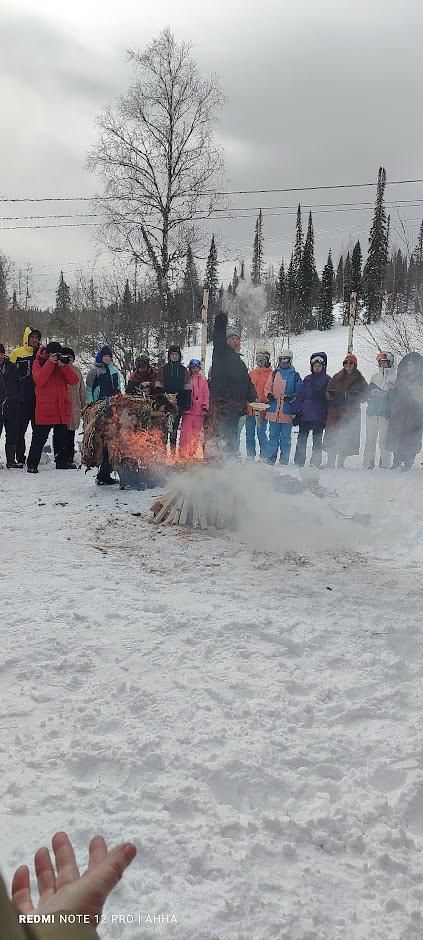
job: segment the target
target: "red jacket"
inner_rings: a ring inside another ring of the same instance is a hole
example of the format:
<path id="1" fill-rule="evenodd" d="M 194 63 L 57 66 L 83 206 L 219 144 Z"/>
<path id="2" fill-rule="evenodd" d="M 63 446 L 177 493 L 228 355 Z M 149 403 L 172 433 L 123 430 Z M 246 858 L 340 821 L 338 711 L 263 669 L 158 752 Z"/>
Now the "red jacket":
<path id="1" fill-rule="evenodd" d="M 49 359 L 46 360 L 44 350 L 40 350 L 33 365 L 32 375 L 35 385 L 36 400 L 35 421 L 37 425 L 50 425 L 63 424 L 67 425 L 71 424 L 72 409 L 68 386 L 79 384 L 79 378 L 74 369 L 69 365 L 60 366 Z"/>

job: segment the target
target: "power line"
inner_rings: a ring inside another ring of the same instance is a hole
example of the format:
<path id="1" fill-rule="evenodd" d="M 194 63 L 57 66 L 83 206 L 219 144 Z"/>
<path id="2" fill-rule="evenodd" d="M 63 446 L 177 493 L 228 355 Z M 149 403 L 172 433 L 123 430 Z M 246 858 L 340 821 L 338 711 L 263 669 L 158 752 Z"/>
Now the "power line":
<path id="1" fill-rule="evenodd" d="M 0 216 L 0 222 L 7 221 L 29 221 L 53 219 L 98 218 L 105 218 L 99 213 L 92 213 L 55 214 L 8 216 Z M 327 211 L 348 211 L 352 209 L 367 211 L 374 208 L 374 202 L 356 202 L 342 203 L 307 204 L 302 205 L 302 210 Z M 268 212 L 275 210 L 291 210 L 296 213 L 297 205 L 290 204 L 279 206 L 247 206 L 229 207 L 212 210 L 217 213 L 257 211 Z M 408 205 L 417 206 L 423 203 L 423 199 L 418 198 L 414 200 L 403 200 L 385 201 L 385 208 L 391 208 Z M 199 213 L 190 218 L 194 219 L 198 217 L 203 218 Z M 213 219 L 221 217 L 221 215 L 205 217 Z M 122 222 L 127 221 L 122 218 Z"/>
<path id="2" fill-rule="evenodd" d="M 204 196 L 217 195 L 225 196 L 234 195 L 246 195 L 280 193 L 297 192 L 338 190 L 356 188 L 375 187 L 377 183 L 373 182 L 341 184 L 319 185 L 296 187 L 256 189 L 247 190 L 223 191 L 215 192 L 209 191 L 199 194 Z M 43 197 L 0 197 L 0 203 L 19 203 L 24 202 L 28 203 L 53 202 L 99 201 L 120 200 L 127 200 L 131 196 L 103 196 L 95 195 L 89 196 L 55 197 L 53 196 Z M 423 183 L 423 179 L 403 179 L 397 180 L 387 181 L 387 186 Z"/>
<path id="3" fill-rule="evenodd" d="M 0 226 L 0 231 L 11 231 L 59 229 L 69 228 L 92 227 L 100 227 L 105 224 L 103 219 L 103 222 L 88 222 L 28 225 Z M 219 216 L 195 216 L 187 217 L 182 221 L 200 221 L 211 222 L 234 221 L 242 221 L 256 218 L 252 215 L 224 215 Z M 315 214 L 333 214 L 341 212 L 366 212 L 371 211 L 373 207 L 365 207 L 352 205 L 347 209 L 336 208 L 334 209 L 315 209 Z M 266 212 L 265 218 L 275 217 L 294 216 L 296 211 L 282 211 L 284 212 L 261 210 Z M 122 225 L 134 225 L 138 224 L 134 220 L 126 219 L 121 219 L 117 221 Z M 422 200 L 418 203 L 411 203 L 416 207 L 421 204 Z M 390 208 L 394 208 L 398 204 L 394 203 Z M 20 218 L 16 216 L 16 221 Z M 71 218 L 76 216 L 68 216 Z"/>

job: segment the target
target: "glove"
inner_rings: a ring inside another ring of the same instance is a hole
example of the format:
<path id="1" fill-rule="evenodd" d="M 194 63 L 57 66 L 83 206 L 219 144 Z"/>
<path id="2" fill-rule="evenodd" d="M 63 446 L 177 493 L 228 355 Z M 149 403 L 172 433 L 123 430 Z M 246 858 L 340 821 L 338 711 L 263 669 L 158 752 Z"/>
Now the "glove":
<path id="1" fill-rule="evenodd" d="M 267 400 L 270 404 L 271 403 L 275 401 L 276 401 L 276 399 L 274 395 L 270 393 L 267 396 Z"/>
<path id="2" fill-rule="evenodd" d="M 203 404 L 202 406 L 202 410 L 203 414 L 207 415 L 208 414 L 208 410 L 207 406 Z"/>

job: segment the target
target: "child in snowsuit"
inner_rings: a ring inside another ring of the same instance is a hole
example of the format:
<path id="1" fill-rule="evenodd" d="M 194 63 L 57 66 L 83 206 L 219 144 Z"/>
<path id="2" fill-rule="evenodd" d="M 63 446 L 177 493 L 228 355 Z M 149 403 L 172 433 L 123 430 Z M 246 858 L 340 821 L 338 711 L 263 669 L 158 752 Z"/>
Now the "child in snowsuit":
<path id="1" fill-rule="evenodd" d="M 396 370 L 394 366 L 394 355 L 389 352 L 380 352 L 376 357 L 378 364 L 378 371 L 372 375 L 368 388 L 368 402 L 366 418 L 366 441 L 363 462 L 363 466 L 367 469 L 375 469 L 376 444 L 379 443 L 380 457 L 380 465 L 385 469 L 389 469 L 392 461 L 392 452 L 386 449 L 386 442 L 390 409 L 390 393 L 394 386 L 396 378 Z"/>
<path id="2" fill-rule="evenodd" d="M 323 433 L 326 425 L 328 409 L 328 402 L 326 398 L 326 389 L 331 378 L 326 374 L 327 362 L 327 356 L 325 352 L 314 353 L 310 358 L 311 373 L 304 378 L 302 385 L 293 406 L 299 426 L 299 431 L 294 461 L 299 466 L 303 467 L 305 463 L 308 435 L 312 434 L 313 444 L 310 465 L 316 467 L 320 467 L 322 462 L 322 443 Z"/>
<path id="3" fill-rule="evenodd" d="M 205 418 L 208 414 L 210 393 L 208 383 L 204 376 L 201 375 L 201 362 L 197 359 L 191 359 L 188 368 L 191 377 L 192 387 L 191 404 L 189 410 L 183 414 L 180 434 L 179 449 L 181 456 L 188 457 L 192 457 L 196 454 L 200 441 L 201 433 Z"/>
<path id="4" fill-rule="evenodd" d="M 292 366 L 293 356 L 291 350 L 282 350 L 278 360 L 278 366 L 271 374 L 266 382 L 265 394 L 270 405 L 265 417 L 269 420 L 269 440 L 266 450 L 266 462 L 271 463 L 276 463 L 279 448 L 280 450 L 280 464 L 288 465 L 290 456 L 292 427 L 293 405 L 301 387 L 301 378 Z"/>
<path id="5" fill-rule="evenodd" d="M 267 420 L 262 413 L 256 413 L 248 404 L 246 422 L 246 448 L 247 456 L 253 459 L 256 457 L 256 433 L 259 447 L 259 455 L 265 454 L 268 445 L 267 430 Z M 257 350 L 256 359 L 256 368 L 252 369 L 249 374 L 257 393 L 257 401 L 265 403 L 267 399 L 265 391 L 265 387 L 268 380 L 272 373 L 272 369 L 270 363 L 270 353 L 266 350 Z"/>

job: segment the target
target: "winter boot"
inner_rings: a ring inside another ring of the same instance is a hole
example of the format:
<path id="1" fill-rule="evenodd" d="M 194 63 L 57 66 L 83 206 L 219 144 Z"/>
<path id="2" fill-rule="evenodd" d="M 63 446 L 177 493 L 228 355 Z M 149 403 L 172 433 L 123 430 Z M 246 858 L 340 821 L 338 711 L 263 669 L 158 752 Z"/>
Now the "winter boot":
<path id="1" fill-rule="evenodd" d="M 96 479 L 96 483 L 101 486 L 104 485 L 115 485 L 119 483 L 120 482 L 116 479 L 112 478 L 111 475 L 103 477 L 101 477 L 98 475 Z"/>
<path id="2" fill-rule="evenodd" d="M 11 445 L 6 445 L 5 451 L 6 453 L 6 465 L 7 469 L 20 469 L 23 467 L 15 460 L 15 447 Z"/>

